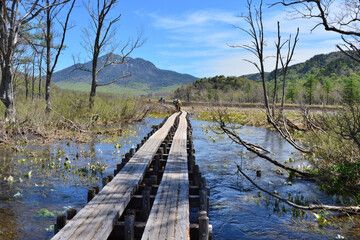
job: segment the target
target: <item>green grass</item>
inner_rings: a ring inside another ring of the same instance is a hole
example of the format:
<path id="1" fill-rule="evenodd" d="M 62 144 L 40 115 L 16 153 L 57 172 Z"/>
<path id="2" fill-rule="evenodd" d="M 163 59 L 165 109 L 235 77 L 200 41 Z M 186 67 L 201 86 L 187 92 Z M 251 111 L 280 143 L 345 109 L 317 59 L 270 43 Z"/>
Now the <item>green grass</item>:
<path id="1" fill-rule="evenodd" d="M 101 92 L 117 94 L 146 94 L 146 91 L 139 89 L 135 89 L 121 86 L 113 84 L 107 86 L 99 87 L 97 88 L 97 92 Z M 63 82 L 59 82 L 55 84 L 62 89 L 67 90 L 79 91 L 84 92 L 90 92 L 91 86 L 90 84 L 81 82 L 77 83 Z"/>
<path id="2" fill-rule="evenodd" d="M 162 93 L 167 94 L 172 93 L 175 89 L 179 87 L 179 85 L 178 85 L 163 87 L 156 89 L 151 89 L 145 84 L 137 83 L 135 83 L 128 87 L 126 86 L 121 86 L 116 84 L 112 84 L 107 86 L 98 87 L 97 92 L 109 93 L 118 94 L 124 94 L 145 95 L 150 93 L 154 94 L 158 94 Z M 57 82 L 56 85 L 62 89 L 69 90 L 79 91 L 84 92 L 90 92 L 91 84 L 89 83 L 82 82 L 74 83 L 62 81 L 63 82 Z"/>
<path id="3" fill-rule="evenodd" d="M 52 111 L 46 113 L 45 106 L 45 101 L 43 97 L 39 99 L 37 95 L 32 101 L 30 97 L 26 98 L 23 94 L 16 95 L 15 103 L 17 114 L 15 123 L 4 122 L 4 114 L 5 109 L 4 104 L 0 104 L 0 122 L 2 122 L 0 128 L 0 142 L 4 142 L 11 147 L 17 148 L 17 141 L 19 133 L 26 135 L 38 137 L 43 142 L 50 142 L 56 139 L 66 138 L 83 141 L 90 141 L 92 134 L 102 132 L 104 126 L 115 123 L 137 121 L 141 120 L 148 111 L 150 106 L 144 103 L 143 99 L 129 95 L 118 95 L 107 93 L 98 93 L 93 108 L 89 110 L 88 92 L 84 92 L 63 90 L 53 87 L 51 93 L 51 103 Z M 106 132 L 111 132 L 111 127 L 106 127 Z M 116 130 L 120 125 L 114 124 Z M 25 143 L 30 143 L 26 138 Z"/>

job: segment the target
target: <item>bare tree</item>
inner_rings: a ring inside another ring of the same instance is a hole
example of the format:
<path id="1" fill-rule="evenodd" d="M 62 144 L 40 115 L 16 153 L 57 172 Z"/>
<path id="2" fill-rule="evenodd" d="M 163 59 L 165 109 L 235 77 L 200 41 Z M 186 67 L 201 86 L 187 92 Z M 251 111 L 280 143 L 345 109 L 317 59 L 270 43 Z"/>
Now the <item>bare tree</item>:
<path id="1" fill-rule="evenodd" d="M 314 19 L 319 22 L 315 25 L 312 30 L 316 29 L 320 26 L 323 26 L 325 30 L 335 32 L 341 34 L 343 44 L 336 45 L 339 50 L 356 61 L 360 62 L 360 25 L 359 27 L 360 19 L 360 2 L 357 0 L 341 0 L 337 1 L 331 0 L 284 0 L 275 2 L 273 5 L 282 5 L 292 7 L 292 11 L 291 12 L 292 16 L 297 16 L 304 19 Z"/>
<path id="2" fill-rule="evenodd" d="M 41 47 L 41 48 L 38 55 L 38 80 L 39 78 L 38 87 L 38 97 L 40 100 L 41 96 L 41 91 L 42 75 L 43 70 L 42 66 L 44 54 L 44 47 Z"/>
<path id="3" fill-rule="evenodd" d="M 121 14 L 120 14 L 113 18 L 109 18 L 109 13 L 114 10 L 118 1 L 116 0 L 98 0 L 95 5 L 95 7 L 92 6 L 90 0 L 88 2 L 88 12 L 90 16 L 90 27 L 83 29 L 83 41 L 84 39 L 83 48 L 89 53 L 92 63 L 91 68 L 87 68 L 84 64 L 75 64 L 76 69 L 86 71 L 91 73 L 91 89 L 89 99 L 89 106 L 91 109 L 94 104 L 94 98 L 96 94 L 96 88 L 100 86 L 104 86 L 112 84 L 124 78 L 131 76 L 131 73 L 120 76 L 105 83 L 98 83 L 97 76 L 105 67 L 116 64 L 122 64 L 127 63 L 127 58 L 135 49 L 140 47 L 144 44 L 144 40 L 142 38 L 142 33 L 140 32 L 135 40 L 129 40 L 122 46 L 120 51 L 121 53 L 120 59 L 111 54 L 118 49 L 118 44 L 112 42 L 116 32 L 117 24 L 120 20 Z M 104 63 L 99 66 L 98 61 L 99 56 L 107 52 Z"/>
<path id="4" fill-rule="evenodd" d="M 35 69 L 36 63 L 38 68 L 41 68 L 41 64 L 43 60 L 44 45 L 44 35 L 39 31 L 41 28 L 41 20 L 37 24 L 32 23 L 28 23 L 22 26 L 22 28 L 19 34 L 19 41 L 15 52 L 20 52 L 20 54 L 22 50 L 25 54 L 26 50 L 30 55 L 27 58 L 32 61 L 33 69 L 32 84 L 35 85 Z M 37 69 L 39 70 L 39 84 L 41 84 L 41 70 Z M 34 86 L 32 86 L 32 100 L 34 93 Z M 15 64 L 19 60 L 17 55 L 15 58 Z M 14 92 L 15 90 L 15 78 L 14 80 Z M 16 72 L 14 72 L 14 79 L 16 75 Z"/>
<path id="5" fill-rule="evenodd" d="M 32 69 L 31 84 L 32 84 L 31 89 L 31 100 L 33 101 L 34 98 L 35 84 L 36 77 L 35 76 L 36 63 L 35 58 L 36 60 L 37 53 L 35 50 L 32 56 Z"/>
<path id="6" fill-rule="evenodd" d="M 16 93 L 16 88 L 19 84 L 19 80 L 18 75 L 19 77 L 20 73 L 19 69 L 23 66 L 24 62 L 24 58 L 26 58 L 25 53 L 26 55 L 26 46 L 22 44 L 18 44 L 22 46 L 19 46 L 16 50 L 16 51 L 14 55 L 14 59 L 13 70 L 12 69 L 13 75 L 13 84 L 14 98 Z"/>
<path id="7" fill-rule="evenodd" d="M 59 14 L 65 6 L 65 4 L 61 5 L 55 5 L 48 7 L 45 11 L 45 26 L 41 25 L 43 32 L 45 40 L 45 51 L 46 57 L 45 61 L 46 65 L 46 72 L 45 93 L 46 109 L 49 110 L 51 109 L 50 96 L 50 86 L 52 75 L 57 64 L 60 54 L 64 47 L 64 43 L 66 36 L 67 31 L 69 28 L 69 21 L 70 15 L 72 11 L 76 0 L 72 0 L 72 1 L 66 15 L 64 22 L 58 21 Z M 55 21 L 57 21 L 62 29 L 60 42 L 56 47 L 54 42 L 55 34 L 53 27 L 55 25 Z M 50 0 L 46 0 L 46 4 L 48 5 L 50 4 Z M 55 57 L 52 56 L 55 55 Z"/>
<path id="8" fill-rule="evenodd" d="M 39 0 L 36 0 L 31 2 L 16 0 L 2 0 L 0 4 L 0 60 L 2 75 L 2 79 L 0 87 L 0 98 L 6 108 L 5 114 L 6 120 L 15 121 L 16 111 L 14 103 L 13 80 L 13 74 L 14 54 L 18 43 L 19 33 L 22 26 L 32 20 L 42 11 L 53 5 L 59 5 L 70 0 L 58 1 L 54 0 L 52 5 L 47 5 L 43 6 L 39 4 Z"/>
<path id="9" fill-rule="evenodd" d="M 19 66 L 17 67 L 16 71 L 20 71 L 19 75 L 22 75 L 23 77 L 25 88 L 25 97 L 27 100 L 30 95 L 33 101 L 34 92 L 35 74 L 35 69 L 36 63 L 35 61 L 37 53 L 35 49 L 33 48 L 29 48 L 29 46 L 27 46 L 26 51 L 23 55 L 22 58 L 17 60 Z M 14 76 L 16 76 L 16 74 L 14 71 Z"/>
<path id="10" fill-rule="evenodd" d="M 252 0 L 247 0 L 248 11 L 248 15 L 242 17 L 244 18 L 245 22 L 249 24 L 250 28 L 246 29 L 238 26 L 234 26 L 235 28 L 240 30 L 244 32 L 249 35 L 252 39 L 251 45 L 230 45 L 230 47 L 238 48 L 239 47 L 249 51 L 260 61 L 258 63 L 244 58 L 244 60 L 254 65 L 259 72 L 261 77 L 264 97 L 264 105 L 268 112 L 269 108 L 269 99 L 267 93 L 267 88 L 265 76 L 265 69 L 264 64 L 265 60 L 264 51 L 264 32 L 262 11 L 262 7 L 263 3 L 261 2 L 259 8 L 255 8 L 253 13 L 252 8 Z"/>
<path id="11" fill-rule="evenodd" d="M 30 76 L 31 60 L 29 59 L 24 59 L 23 66 L 24 73 L 25 89 L 25 98 L 27 99 L 29 95 L 29 84 L 30 78 L 29 80 Z"/>
<path id="12" fill-rule="evenodd" d="M 260 3 L 259 8 L 252 7 L 252 0 L 247 1 L 248 14 L 242 18 L 248 23 L 250 29 L 245 29 L 241 27 L 235 26 L 234 27 L 244 32 L 250 36 L 252 40 L 250 45 L 230 45 L 230 47 L 239 47 L 249 51 L 256 56 L 257 61 L 255 61 L 244 59 L 255 66 L 259 72 L 261 77 L 264 97 L 264 105 L 268 121 L 281 135 L 285 139 L 298 150 L 307 153 L 311 151 L 295 142 L 288 129 L 289 127 L 289 123 L 293 126 L 283 113 L 285 95 L 286 77 L 288 67 L 292 59 L 295 48 L 298 41 L 299 30 L 298 28 L 293 43 L 291 35 L 285 42 L 281 42 L 280 29 L 280 25 L 278 22 L 278 35 L 277 42 L 275 42 L 276 49 L 275 78 L 275 86 L 273 94 L 274 99 L 273 102 L 272 111 L 271 112 L 269 101 L 267 81 L 266 82 L 264 64 L 266 57 L 264 54 L 264 31 L 262 13 L 262 0 Z M 281 63 L 282 79 L 283 90 L 281 99 L 282 99 L 281 109 L 278 116 L 275 111 L 276 107 L 277 86 L 278 78 L 278 68 L 279 62 Z M 282 49 L 287 42 L 288 44 L 288 48 L 286 53 L 286 57 L 283 56 Z"/>

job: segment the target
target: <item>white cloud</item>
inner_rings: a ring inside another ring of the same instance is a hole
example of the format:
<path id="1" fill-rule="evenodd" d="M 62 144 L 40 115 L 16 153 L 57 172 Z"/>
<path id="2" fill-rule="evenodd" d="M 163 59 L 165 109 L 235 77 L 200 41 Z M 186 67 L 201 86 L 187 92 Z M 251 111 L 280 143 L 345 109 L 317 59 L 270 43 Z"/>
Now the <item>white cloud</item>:
<path id="1" fill-rule="evenodd" d="M 149 15 L 155 19 L 154 25 L 159 28 L 170 30 L 176 30 L 194 26 L 201 27 L 207 26 L 215 22 L 220 23 L 232 24 L 236 21 L 237 17 L 231 12 L 222 11 L 213 9 L 214 10 L 202 10 L 190 13 L 180 14 L 181 15 L 166 16 L 166 17 L 153 14 Z"/>
<path id="2" fill-rule="evenodd" d="M 225 55 L 223 50 L 215 49 L 213 50 L 194 50 L 176 51 L 161 51 L 157 52 L 158 54 L 166 56 L 179 57 L 187 58 L 194 57 L 212 57 L 216 56 L 216 57 Z"/>
<path id="3" fill-rule="evenodd" d="M 211 9 L 169 16 L 158 15 L 154 14 L 150 15 L 154 21 L 153 24 L 157 29 L 164 32 L 163 39 L 166 39 L 163 44 L 157 44 L 155 52 L 161 58 L 165 57 L 168 61 L 164 66 L 171 69 L 182 72 L 188 72 L 199 77 L 219 75 L 233 75 L 238 76 L 257 72 L 257 69 L 251 64 L 242 59 L 248 59 L 256 61 L 255 57 L 250 53 L 242 49 L 237 49 L 231 48 L 226 44 L 232 44 L 240 46 L 245 44 L 249 44 L 252 40 L 247 34 L 239 30 L 233 28 L 232 24 L 239 26 L 244 27 L 244 21 L 237 17 L 235 12 Z M 264 14 L 264 22 L 265 36 L 267 45 L 265 54 L 268 56 L 275 56 L 274 44 L 277 36 L 277 21 L 281 21 L 281 30 L 282 40 L 284 41 L 288 38 L 290 34 L 294 37 L 298 25 L 300 29 L 299 41 L 295 52 L 293 64 L 305 61 L 316 54 L 325 53 L 336 51 L 335 44 L 341 42 L 339 35 L 319 28 L 310 32 L 315 23 L 312 21 L 300 19 L 290 19 L 286 17 L 286 13 L 277 11 L 271 11 Z M 268 58 L 265 63 L 266 71 L 272 71 L 274 64 L 273 58 Z"/>
<path id="4" fill-rule="evenodd" d="M 215 75 L 238 76 L 248 74 L 257 73 L 258 71 L 254 65 L 244 60 L 245 59 L 259 63 L 255 56 L 248 52 L 240 49 L 240 51 L 228 54 L 221 57 L 209 59 L 204 61 L 197 61 L 191 62 L 192 66 L 196 68 L 197 76 L 206 77 L 210 77 Z M 301 63 L 318 54 L 328 53 L 336 50 L 335 47 L 331 48 L 325 47 L 325 48 L 314 46 L 311 48 L 297 48 L 294 55 L 293 60 L 290 65 Z M 265 71 L 271 72 L 274 68 L 275 62 L 275 58 L 268 57 L 265 62 Z M 274 51 L 266 50 L 265 53 L 266 56 L 274 56 Z"/>
<path id="5" fill-rule="evenodd" d="M 226 44 L 232 39 L 239 38 L 239 34 L 233 29 L 232 25 L 238 19 L 234 13 L 217 10 L 211 9 L 213 10 L 203 10 L 190 13 L 185 13 L 174 16 L 161 16 L 154 14 L 149 15 L 154 19 L 153 25 L 158 29 L 164 32 L 164 37 L 170 41 L 177 43 L 181 43 L 184 48 L 192 47 L 198 49 L 211 48 L 224 49 L 228 48 Z"/>

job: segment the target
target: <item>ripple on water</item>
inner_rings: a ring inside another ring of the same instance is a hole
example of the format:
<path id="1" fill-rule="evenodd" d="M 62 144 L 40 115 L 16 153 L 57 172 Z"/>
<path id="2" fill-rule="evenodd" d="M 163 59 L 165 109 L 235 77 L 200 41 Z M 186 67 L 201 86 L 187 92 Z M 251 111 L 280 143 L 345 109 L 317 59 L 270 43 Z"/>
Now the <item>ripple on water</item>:
<path id="1" fill-rule="evenodd" d="M 334 239 L 340 232 L 342 236 L 350 236 L 359 225 L 354 224 L 355 227 L 345 230 L 343 226 L 335 225 L 336 226 L 319 227 L 311 213 L 305 215 L 304 219 L 292 216 L 291 207 L 285 207 L 286 212 L 282 212 L 282 203 L 278 204 L 280 211 L 274 211 L 275 201 L 264 193 L 259 194 L 259 190 L 245 179 L 236 175 L 237 164 L 241 165 L 243 169 L 256 183 L 272 192 L 276 191 L 284 197 L 295 197 L 312 199 L 310 203 L 336 204 L 333 198 L 325 193 L 320 191 L 313 182 L 301 180 L 288 180 L 285 170 L 283 175 L 276 174 L 277 167 L 249 153 L 242 147 L 233 143 L 227 137 L 219 138 L 210 131 L 203 131 L 205 125 L 212 124 L 202 121 L 192 120 L 195 150 L 196 162 L 200 167 L 202 173 L 210 187 L 210 222 L 213 226 L 213 239 Z M 289 165 L 296 166 L 305 163 L 300 159 L 302 154 L 297 154 L 291 146 L 274 131 L 260 128 L 244 126 L 241 132 L 241 137 L 250 142 L 262 145 L 272 152 L 272 157 L 282 162 L 291 158 L 296 160 Z M 262 172 L 262 177 L 256 177 L 256 172 L 259 168 Z M 355 240 L 356 237 L 348 237 Z"/>
<path id="2" fill-rule="evenodd" d="M 221 225 L 223 226 L 219 226 L 220 228 L 218 231 L 218 233 L 214 234 L 214 239 L 223 239 L 232 240 L 245 239 L 247 238 L 247 234 L 243 232 L 240 225 L 236 223 L 228 223 L 226 224 Z"/>

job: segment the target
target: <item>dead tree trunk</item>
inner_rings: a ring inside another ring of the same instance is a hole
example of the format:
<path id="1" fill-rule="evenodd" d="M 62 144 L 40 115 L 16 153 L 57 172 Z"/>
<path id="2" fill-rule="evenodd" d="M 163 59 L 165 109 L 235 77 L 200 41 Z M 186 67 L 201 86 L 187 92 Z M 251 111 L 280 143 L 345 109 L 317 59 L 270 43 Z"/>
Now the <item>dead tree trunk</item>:
<path id="1" fill-rule="evenodd" d="M 310 150 L 294 141 L 289 131 L 288 130 L 284 120 L 282 125 L 277 119 L 275 113 L 275 106 L 276 102 L 273 102 L 273 111 L 270 110 L 267 84 L 265 77 L 265 73 L 264 62 L 266 57 L 264 55 L 264 31 L 262 13 L 262 7 L 263 1 L 260 1 L 259 8 L 254 7 L 254 11 L 252 8 L 252 1 L 248 0 L 247 3 L 248 15 L 243 17 L 246 22 L 249 26 L 249 29 L 243 29 L 245 28 L 234 26 L 238 29 L 244 32 L 250 36 L 252 40 L 250 45 L 230 46 L 233 47 L 240 47 L 250 52 L 256 56 L 257 61 L 245 60 L 254 65 L 259 72 L 261 77 L 264 97 L 264 104 L 268 121 L 281 135 L 285 139 L 298 150 L 305 153 L 309 153 Z M 286 73 L 288 65 L 291 61 L 298 39 L 299 29 L 297 32 L 293 45 L 291 45 L 291 34 L 288 40 L 281 44 L 280 31 L 280 24 L 278 24 L 278 41 L 276 44 L 277 51 L 276 58 L 276 72 L 279 60 L 282 64 L 283 80 L 283 86 L 285 85 Z M 290 43 L 286 58 L 284 63 L 282 59 L 281 49 L 287 41 Z M 284 99 L 285 92 L 283 91 L 282 99 Z M 276 100 L 276 92 L 274 92 L 274 97 Z M 277 87 L 273 90 L 277 91 Z M 275 77 L 277 78 L 277 73 Z"/>
<path id="2" fill-rule="evenodd" d="M 28 67 L 29 66 L 25 65 L 24 73 L 25 87 L 25 98 L 27 99 L 29 95 L 29 80 Z"/>
<path id="3" fill-rule="evenodd" d="M 31 99 L 33 102 L 34 97 L 35 81 L 35 62 L 33 62 L 32 69 L 32 80 L 31 78 L 32 82 L 32 88 Z"/>
<path id="4" fill-rule="evenodd" d="M 42 67 L 43 53 L 44 49 L 42 49 L 40 53 L 38 63 L 39 63 L 38 68 L 39 66 L 39 76 L 38 91 L 38 97 L 40 100 L 41 96 L 41 90 L 42 74 Z"/>
<path id="5" fill-rule="evenodd" d="M 51 74 L 52 76 L 51 69 L 51 46 L 52 38 L 51 31 L 50 8 L 46 10 L 46 31 L 45 35 L 46 47 L 46 77 L 45 92 L 46 110 L 50 110 L 51 109 L 50 98 L 50 90 Z M 46 0 L 46 4 L 48 5 L 50 0 Z"/>
<path id="6" fill-rule="evenodd" d="M 61 52 L 63 48 L 67 30 L 68 30 L 68 24 L 71 13 L 75 3 L 75 0 L 73 0 L 68 12 L 67 13 L 65 21 L 63 24 L 61 23 L 62 32 L 61 41 L 58 48 L 56 53 L 55 58 L 52 63 L 51 56 L 51 50 L 53 43 L 53 35 L 52 26 L 57 15 L 60 11 L 51 11 L 57 6 L 51 6 L 46 9 L 46 27 L 43 29 L 45 37 L 46 51 L 46 74 L 45 93 L 46 109 L 47 111 L 51 110 L 50 93 L 50 87 L 52 75 L 54 71 L 56 65 Z M 46 4 L 49 5 L 49 0 L 46 0 Z M 39 87 L 40 89 L 40 84 Z"/>
<path id="7" fill-rule="evenodd" d="M 88 2 L 88 12 L 91 18 L 90 27 L 91 31 L 84 29 L 85 35 L 83 38 L 85 43 L 84 46 L 85 50 L 91 54 L 92 65 L 91 69 L 86 68 L 84 64 L 75 64 L 76 69 L 90 72 L 92 76 L 91 87 L 89 98 L 89 108 L 91 109 L 94 104 L 94 99 L 96 95 L 96 91 L 97 87 L 113 84 L 123 78 L 131 76 L 130 73 L 119 77 L 104 83 L 99 84 L 97 78 L 98 74 L 106 67 L 110 65 L 127 63 L 127 58 L 132 51 L 142 45 L 145 41 L 141 41 L 141 34 L 139 34 L 136 40 L 132 42 L 128 41 L 121 49 L 121 58 L 116 57 L 113 52 L 115 51 L 117 46 L 112 46 L 111 40 L 115 37 L 116 29 L 116 25 L 120 19 L 121 14 L 119 14 L 113 18 L 109 17 L 109 11 L 114 10 L 118 1 L 114 0 L 110 0 L 98 1 L 95 7 L 93 9 L 90 0 Z M 98 66 L 98 57 L 106 51 L 108 51 L 105 62 Z M 93 40 L 92 35 L 95 35 Z"/>
<path id="8" fill-rule="evenodd" d="M 96 36 L 93 49 L 92 70 L 91 68 L 92 78 L 91 89 L 89 97 L 89 107 L 91 110 L 94 105 L 94 100 L 96 93 L 97 84 L 97 80 L 98 68 L 97 70 L 98 63 L 98 59 L 100 52 L 101 47 L 100 44 L 100 38 L 102 30 L 103 22 L 101 21 L 99 21 L 99 27 L 97 30 Z"/>
<path id="9" fill-rule="evenodd" d="M 5 106 L 6 107 L 5 114 L 6 119 L 11 121 L 15 121 L 16 111 L 14 103 L 14 98 L 13 85 L 12 76 L 13 78 L 12 70 L 11 61 L 7 61 L 5 62 L 4 62 L 1 71 L 2 69 L 2 79 L 0 87 L 0 98 L 2 102 Z"/>
<path id="10" fill-rule="evenodd" d="M 94 57 L 92 63 L 92 78 L 91 89 L 89 99 L 89 107 L 91 110 L 94 105 L 94 99 L 96 94 L 97 82 L 97 75 L 96 71 L 97 65 L 98 57 L 99 56 L 95 57 L 95 53 L 94 52 Z"/>

